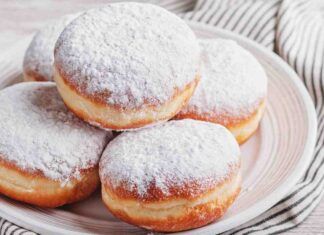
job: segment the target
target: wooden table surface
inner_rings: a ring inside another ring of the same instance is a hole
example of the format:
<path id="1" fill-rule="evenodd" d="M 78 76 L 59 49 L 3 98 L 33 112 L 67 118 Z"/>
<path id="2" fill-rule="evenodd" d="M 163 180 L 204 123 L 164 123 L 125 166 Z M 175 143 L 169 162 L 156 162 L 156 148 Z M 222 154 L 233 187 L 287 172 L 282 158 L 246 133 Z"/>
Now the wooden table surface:
<path id="1" fill-rule="evenodd" d="M 31 34 L 44 25 L 48 20 L 53 19 L 65 14 L 76 12 L 107 3 L 107 0 L 94 0 L 90 1 L 84 0 L 27 0 L 0 0 L 0 49 L 1 53 L 11 48 L 18 41 Z M 322 200 L 320 204 L 304 222 L 295 228 L 285 233 L 286 234 L 324 234 L 324 200 Z"/>

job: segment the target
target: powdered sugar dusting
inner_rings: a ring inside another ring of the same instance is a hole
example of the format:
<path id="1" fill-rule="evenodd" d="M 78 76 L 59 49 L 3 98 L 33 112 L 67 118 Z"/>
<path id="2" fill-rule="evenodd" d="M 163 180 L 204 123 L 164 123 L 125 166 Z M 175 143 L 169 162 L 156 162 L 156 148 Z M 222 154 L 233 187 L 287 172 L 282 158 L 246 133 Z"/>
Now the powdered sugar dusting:
<path id="1" fill-rule="evenodd" d="M 69 24 L 78 14 L 73 15 L 67 15 L 57 20 L 51 22 L 42 29 L 35 35 L 28 48 L 25 54 L 23 65 L 25 71 L 34 71 L 45 79 L 49 81 L 53 81 L 53 73 L 54 51 L 54 47 L 58 37 L 68 23 Z"/>
<path id="2" fill-rule="evenodd" d="M 5 89 L 0 92 L 0 127 L 1 131 L 0 140 L 0 156 L 3 160 L 8 161 L 28 172 L 41 172 L 48 178 L 61 181 L 65 181 L 79 176 L 80 170 L 85 170 L 98 164 L 100 156 L 108 139 L 112 137 L 112 133 L 103 131 L 90 126 L 79 119 L 75 115 L 68 111 L 58 94 L 55 84 L 50 82 L 31 82 L 16 85 Z"/>
<path id="3" fill-rule="evenodd" d="M 183 90 L 195 77 L 200 58 L 200 48 L 195 36 L 189 27 L 177 16 L 157 6 L 146 4 L 128 2 L 111 4 L 103 8 L 90 10 L 73 21 L 63 32 L 56 43 L 55 56 L 55 65 L 68 82 L 76 86 L 78 90 L 100 99 L 110 105 L 117 105 L 123 108 L 136 108 L 148 105 L 157 105 L 165 103 L 174 95 L 175 89 Z"/>
<path id="4" fill-rule="evenodd" d="M 122 185 L 130 191 L 136 190 L 139 195 L 145 196 L 151 184 L 155 184 L 166 196 L 169 192 L 168 189 L 170 185 L 180 187 L 189 182 L 198 182 L 201 188 L 208 188 L 210 184 L 214 184 L 227 177 L 231 167 L 238 165 L 240 152 L 238 145 L 233 136 L 223 126 L 206 122 L 185 119 L 178 121 L 171 121 L 160 126 L 133 132 L 127 132 L 123 133 L 110 142 L 104 152 L 100 162 L 100 174 L 102 182 L 108 182 L 115 187 Z"/>
<path id="5" fill-rule="evenodd" d="M 236 117 L 243 117 L 254 112 L 258 106 L 261 100 L 265 98 L 267 90 L 267 77 L 262 67 L 256 59 L 249 52 L 242 48 L 235 42 L 231 40 L 217 39 L 207 39 L 199 41 L 202 48 L 203 60 L 202 78 L 193 96 L 190 100 L 189 105 L 182 110 L 181 113 L 192 112 L 192 111 L 207 115 L 213 113 L 217 115 L 222 115 L 226 114 Z"/>

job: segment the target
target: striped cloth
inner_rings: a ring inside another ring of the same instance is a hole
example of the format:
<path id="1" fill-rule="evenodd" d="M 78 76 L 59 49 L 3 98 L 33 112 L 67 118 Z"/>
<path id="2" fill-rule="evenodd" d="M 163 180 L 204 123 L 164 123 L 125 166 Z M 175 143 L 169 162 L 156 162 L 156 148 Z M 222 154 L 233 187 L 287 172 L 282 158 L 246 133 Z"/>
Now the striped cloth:
<path id="1" fill-rule="evenodd" d="M 177 13 L 186 20 L 204 23 L 229 30 L 245 36 L 276 52 L 297 72 L 304 83 L 314 102 L 318 118 L 318 135 L 313 159 L 305 175 L 287 196 L 266 212 L 257 218 L 239 227 L 225 233 L 228 234 L 274 234 L 284 232 L 296 226 L 304 220 L 318 204 L 323 195 L 324 179 L 324 54 L 324 0 L 200 0 L 196 1 L 166 0 L 162 1 L 152 0 L 152 2 Z M 3 219 L 0 222 L 0 235 L 23 234 L 34 234 Z"/>

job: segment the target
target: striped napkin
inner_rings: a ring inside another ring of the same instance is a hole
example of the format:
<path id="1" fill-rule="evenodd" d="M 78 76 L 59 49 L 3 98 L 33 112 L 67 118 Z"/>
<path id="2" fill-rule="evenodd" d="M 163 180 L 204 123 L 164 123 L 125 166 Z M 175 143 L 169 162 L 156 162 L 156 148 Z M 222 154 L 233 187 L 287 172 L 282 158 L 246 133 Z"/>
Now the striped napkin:
<path id="1" fill-rule="evenodd" d="M 318 118 L 318 135 L 313 159 L 305 175 L 287 196 L 266 212 L 257 218 L 239 227 L 225 233 L 228 234 L 272 234 L 284 232 L 296 226 L 304 220 L 318 204 L 323 195 L 324 179 L 324 54 L 324 0 L 196 0 L 183 1 L 179 0 L 151 0 L 150 2 L 164 7 L 178 14 L 186 20 L 198 22 L 229 30 L 250 38 L 278 54 L 297 72 L 304 83 L 312 98 L 315 106 Z M 15 225 L 4 219 L 0 219 L 0 235 L 19 234 L 30 235 L 35 233 Z"/>

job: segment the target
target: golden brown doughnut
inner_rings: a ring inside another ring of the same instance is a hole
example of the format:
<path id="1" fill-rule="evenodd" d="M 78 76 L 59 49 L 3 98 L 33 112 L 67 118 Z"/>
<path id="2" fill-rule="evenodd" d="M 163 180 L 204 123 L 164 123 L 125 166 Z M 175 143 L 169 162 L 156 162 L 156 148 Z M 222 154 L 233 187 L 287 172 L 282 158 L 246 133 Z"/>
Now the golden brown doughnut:
<path id="1" fill-rule="evenodd" d="M 171 121 L 159 126 L 131 132 L 126 132 L 121 134 L 108 144 L 101 159 L 99 170 L 102 186 L 102 200 L 112 214 L 127 222 L 150 230 L 166 232 L 175 232 L 200 227 L 212 222 L 222 216 L 238 195 L 241 185 L 240 162 L 240 152 L 239 147 L 232 134 L 222 126 L 207 122 L 186 119 L 178 121 Z"/>
<path id="2" fill-rule="evenodd" d="M 0 91 L 0 127 L 1 131 L 0 142 L 0 193 L 17 200 L 44 207 L 55 207 L 81 200 L 89 196 L 99 185 L 98 166 L 100 156 L 108 140 L 112 137 L 112 133 L 100 130 L 87 124 L 68 111 L 58 93 L 55 84 L 51 82 L 31 82 L 15 85 Z"/>
<path id="3" fill-rule="evenodd" d="M 56 43 L 54 58 L 55 73 L 54 77 L 61 95 L 67 106 L 79 117 L 92 124 L 105 129 L 123 130 L 137 128 L 169 120 L 188 102 L 200 78 L 198 70 L 200 59 L 200 48 L 195 36 L 191 29 L 177 16 L 159 7 L 148 4 L 134 3 L 115 3 L 99 9 L 93 9 L 80 16 L 67 26 Z"/>
<path id="4" fill-rule="evenodd" d="M 221 39 L 206 39 L 200 41 L 203 61 L 202 78 L 193 96 L 190 100 L 188 105 L 181 110 L 174 119 L 180 119 L 189 118 L 217 123 L 225 126 L 232 132 L 240 144 L 244 142 L 255 132 L 264 113 L 267 90 L 267 77 L 262 67 L 256 59 L 247 51 L 241 47 L 234 41 Z"/>

